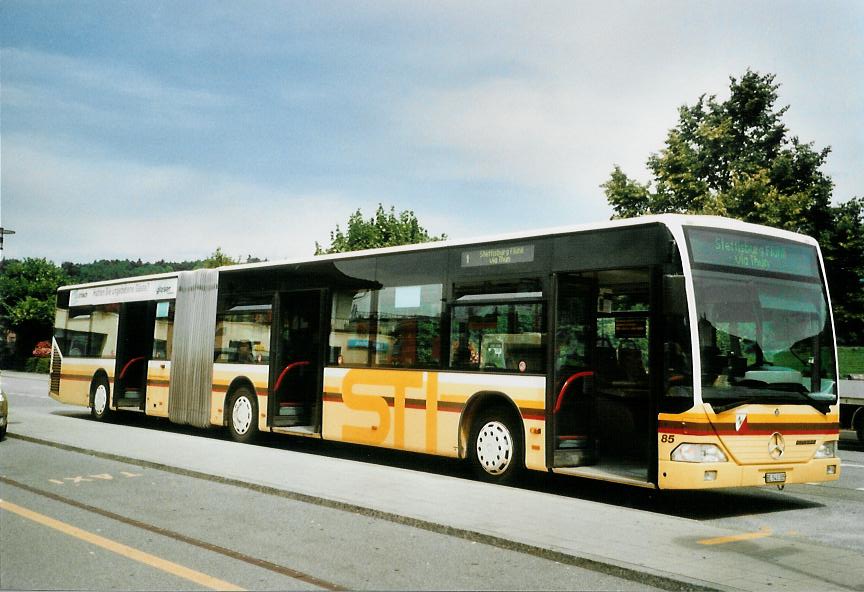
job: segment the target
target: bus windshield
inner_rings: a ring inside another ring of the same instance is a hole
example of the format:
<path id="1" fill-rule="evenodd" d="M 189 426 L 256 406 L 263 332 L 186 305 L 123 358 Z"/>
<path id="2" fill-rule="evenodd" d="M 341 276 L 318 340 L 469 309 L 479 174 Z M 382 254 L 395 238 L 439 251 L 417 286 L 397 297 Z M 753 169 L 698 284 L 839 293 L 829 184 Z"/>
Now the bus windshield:
<path id="1" fill-rule="evenodd" d="M 809 404 L 824 412 L 836 399 L 834 346 L 827 300 L 819 272 L 815 247 L 777 239 L 705 229 L 691 229 L 688 234 L 691 255 L 699 331 L 699 352 L 702 370 L 702 396 L 717 412 L 745 403 L 787 404 L 796 403 Z"/>

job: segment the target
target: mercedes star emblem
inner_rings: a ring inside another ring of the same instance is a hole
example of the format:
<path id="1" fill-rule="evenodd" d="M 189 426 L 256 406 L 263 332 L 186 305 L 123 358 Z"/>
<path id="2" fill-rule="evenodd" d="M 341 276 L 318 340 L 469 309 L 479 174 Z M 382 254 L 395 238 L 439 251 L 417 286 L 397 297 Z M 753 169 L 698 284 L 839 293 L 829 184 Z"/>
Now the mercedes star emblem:
<path id="1" fill-rule="evenodd" d="M 771 435 L 769 442 L 769 454 L 771 458 L 776 460 L 781 458 L 785 451 L 785 442 L 783 436 L 778 432 L 776 432 Z"/>

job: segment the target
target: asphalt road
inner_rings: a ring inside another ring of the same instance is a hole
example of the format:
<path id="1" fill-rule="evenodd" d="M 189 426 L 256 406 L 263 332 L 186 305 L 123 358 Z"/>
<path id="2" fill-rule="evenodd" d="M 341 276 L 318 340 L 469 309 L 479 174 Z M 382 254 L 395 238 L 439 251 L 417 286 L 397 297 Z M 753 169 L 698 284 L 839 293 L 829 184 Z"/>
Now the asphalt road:
<path id="1" fill-rule="evenodd" d="M 85 409 L 59 405 L 47 397 L 45 377 L 6 373 L 2 386 L 10 399 L 10 436 L 0 447 L 0 589 L 225 589 L 235 586 L 248 589 L 616 589 L 675 588 L 675 572 L 670 579 L 657 578 L 657 570 L 636 571 L 615 569 L 632 558 L 607 556 L 595 563 L 558 556 L 555 544 L 548 544 L 549 553 L 474 539 L 462 532 L 421 528 L 370 513 L 354 512 L 228 483 L 215 471 L 211 479 L 101 457 L 14 437 L 19 421 L 38 422 L 40 415 L 70 417 L 72 429 L 84 433 L 95 428 Z M 627 525 L 647 512 L 656 520 L 677 524 L 682 519 L 744 536 L 716 547 L 716 556 L 732 562 L 736 556 L 797 547 L 836 549 L 842 557 L 864 557 L 864 450 L 851 433 L 843 433 L 840 447 L 845 469 L 840 481 L 826 485 L 789 486 L 785 490 L 757 489 L 675 493 L 650 491 L 556 476 L 532 475 L 511 494 L 528 497 L 537 494 L 600 504 L 621 522 L 608 526 L 627 536 Z M 296 438 L 268 437 L 257 445 L 262 449 L 284 449 L 307 456 L 313 465 L 326 459 L 426 473 L 448 481 L 448 488 L 468 487 L 472 482 L 461 462 Z M 224 437 L 218 432 L 192 430 L 132 413 L 122 421 L 132 429 L 145 430 L 159 441 L 178 434 L 218 446 Z M 762 549 L 745 537 L 769 536 L 783 543 Z M 826 587 L 854 588 L 839 580 L 826 582 Z M 693 586 L 692 572 L 681 577 L 684 588 Z M 730 582 L 715 582 L 717 588 L 738 587 Z"/>

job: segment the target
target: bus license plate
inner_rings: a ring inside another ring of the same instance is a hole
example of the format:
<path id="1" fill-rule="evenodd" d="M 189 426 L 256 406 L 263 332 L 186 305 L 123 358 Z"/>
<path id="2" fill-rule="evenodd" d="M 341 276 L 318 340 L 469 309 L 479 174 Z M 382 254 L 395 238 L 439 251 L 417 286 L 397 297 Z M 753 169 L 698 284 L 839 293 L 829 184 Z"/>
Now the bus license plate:
<path id="1" fill-rule="evenodd" d="M 786 472 L 771 472 L 765 474 L 765 483 L 784 483 L 786 480 Z"/>

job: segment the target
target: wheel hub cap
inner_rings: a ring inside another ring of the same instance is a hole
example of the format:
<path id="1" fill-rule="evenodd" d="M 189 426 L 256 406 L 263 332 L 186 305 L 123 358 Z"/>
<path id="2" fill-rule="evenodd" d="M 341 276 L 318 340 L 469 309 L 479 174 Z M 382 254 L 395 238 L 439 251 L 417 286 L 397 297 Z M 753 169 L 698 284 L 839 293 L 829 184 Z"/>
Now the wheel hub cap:
<path id="1" fill-rule="evenodd" d="M 94 394 L 94 409 L 97 414 L 100 415 L 105 411 L 107 404 L 107 390 L 105 386 L 100 384 L 97 388 Z"/>
<path id="2" fill-rule="evenodd" d="M 239 397 L 234 404 L 232 412 L 232 421 L 235 432 L 242 435 L 249 429 L 252 419 L 252 405 L 248 398 L 244 397 Z"/>
<path id="3" fill-rule="evenodd" d="M 483 426 L 478 434 L 476 444 L 477 457 L 484 470 L 489 474 L 496 475 L 503 473 L 511 463 L 513 451 L 513 440 L 508 428 L 503 423 L 496 421 L 490 421 Z"/>

